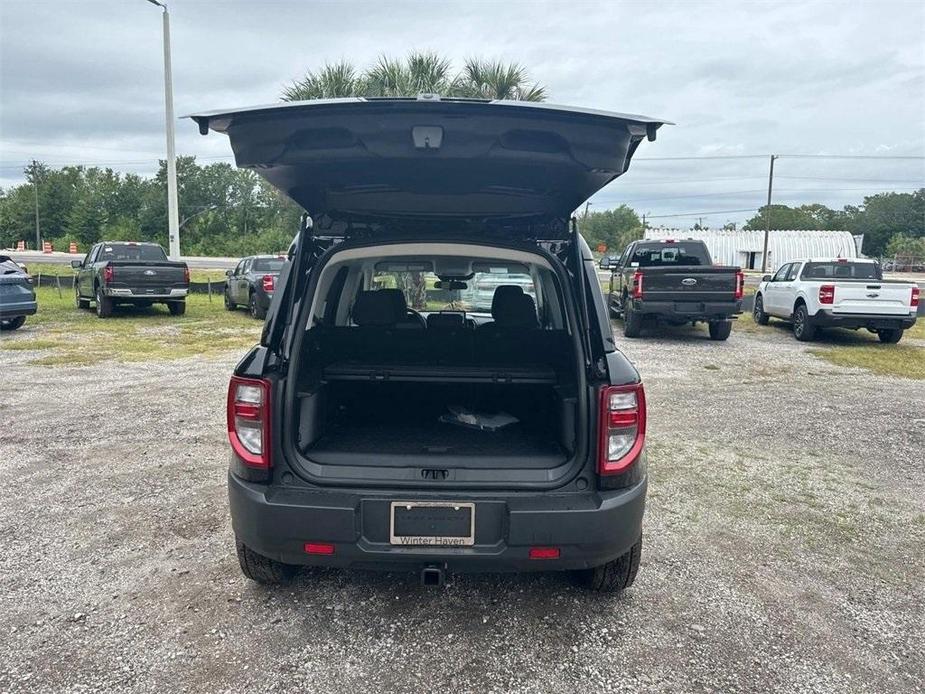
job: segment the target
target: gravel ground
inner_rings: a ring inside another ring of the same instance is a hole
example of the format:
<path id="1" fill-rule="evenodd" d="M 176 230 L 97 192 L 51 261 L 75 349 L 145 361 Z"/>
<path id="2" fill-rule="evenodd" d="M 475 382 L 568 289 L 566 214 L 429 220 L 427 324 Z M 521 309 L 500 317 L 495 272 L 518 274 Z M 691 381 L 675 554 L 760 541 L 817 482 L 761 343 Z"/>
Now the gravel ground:
<path id="1" fill-rule="evenodd" d="M 650 492 L 642 566 L 636 585 L 620 599 L 587 594 L 561 575 L 454 577 L 445 589 L 423 589 L 409 575 L 310 571 L 284 589 L 266 589 L 244 580 L 236 565 L 225 498 L 224 392 L 236 354 L 225 359 L 47 368 L 25 365 L 35 353 L 0 351 L 3 393 L 0 403 L 0 534 L 0 691 L 461 691 L 732 691 L 909 692 L 925 688 L 925 472 L 925 382 L 885 377 L 828 365 L 782 332 L 734 333 L 728 344 L 712 344 L 703 333 L 681 328 L 622 343 L 644 375 L 650 404 Z"/>

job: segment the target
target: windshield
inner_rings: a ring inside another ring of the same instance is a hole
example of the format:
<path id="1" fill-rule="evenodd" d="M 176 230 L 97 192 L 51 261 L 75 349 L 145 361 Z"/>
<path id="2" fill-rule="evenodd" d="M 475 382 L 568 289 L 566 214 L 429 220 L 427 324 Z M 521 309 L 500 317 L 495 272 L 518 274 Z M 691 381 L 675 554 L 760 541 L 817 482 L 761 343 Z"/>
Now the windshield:
<path id="1" fill-rule="evenodd" d="M 867 262 L 863 263 L 843 261 L 828 261 L 824 262 L 807 262 L 801 275 L 801 279 L 874 279 L 878 280 L 882 279 L 882 270 L 878 263 Z"/>
<path id="2" fill-rule="evenodd" d="M 529 274 L 494 272 L 476 272 L 471 279 L 462 282 L 466 287 L 449 287 L 449 283 L 442 283 L 437 275 L 432 272 L 375 272 L 372 287 L 376 289 L 393 288 L 401 289 L 405 295 L 408 306 L 419 311 L 457 310 L 472 313 L 490 314 L 495 290 L 501 285 L 517 285 L 536 302 L 536 291 L 533 279 Z"/>
<path id="3" fill-rule="evenodd" d="M 166 262 L 167 258 L 166 254 L 160 246 L 154 245 L 120 244 L 113 243 L 103 246 L 97 259 L 99 261 L 133 261 L 156 262 Z"/>
<path id="4" fill-rule="evenodd" d="M 711 265 L 704 243 L 683 242 L 668 244 L 639 244 L 634 250 L 630 262 L 641 267 Z"/>
<path id="5" fill-rule="evenodd" d="M 252 271 L 260 272 L 279 273 L 286 261 L 285 259 L 277 258 L 256 258 L 253 262 Z"/>

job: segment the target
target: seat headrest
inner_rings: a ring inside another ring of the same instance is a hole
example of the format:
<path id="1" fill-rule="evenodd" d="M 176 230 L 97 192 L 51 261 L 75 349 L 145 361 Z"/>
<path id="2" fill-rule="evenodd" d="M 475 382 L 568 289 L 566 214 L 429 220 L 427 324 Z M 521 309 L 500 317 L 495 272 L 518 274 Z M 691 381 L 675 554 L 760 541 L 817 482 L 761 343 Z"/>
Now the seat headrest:
<path id="1" fill-rule="evenodd" d="M 428 329 L 448 330 L 462 329 L 465 324 L 464 314 L 459 312 L 438 312 L 427 315 L 427 325 Z"/>
<path id="2" fill-rule="evenodd" d="M 503 302 L 514 296 L 523 295 L 523 288 L 517 285 L 501 285 L 495 288 L 493 295 L 491 309 L 492 316 L 494 315 L 498 302 Z"/>
<path id="3" fill-rule="evenodd" d="M 536 306 L 532 297 L 526 294 L 510 292 L 503 294 L 500 300 L 496 292 L 492 315 L 497 327 L 517 327 L 534 328 L 538 326 Z"/>
<path id="4" fill-rule="evenodd" d="M 404 295 L 400 289 L 382 289 L 370 291 L 362 291 L 358 293 L 352 309 L 352 319 L 358 326 L 391 326 L 403 320 L 407 313 L 407 308 Z"/>

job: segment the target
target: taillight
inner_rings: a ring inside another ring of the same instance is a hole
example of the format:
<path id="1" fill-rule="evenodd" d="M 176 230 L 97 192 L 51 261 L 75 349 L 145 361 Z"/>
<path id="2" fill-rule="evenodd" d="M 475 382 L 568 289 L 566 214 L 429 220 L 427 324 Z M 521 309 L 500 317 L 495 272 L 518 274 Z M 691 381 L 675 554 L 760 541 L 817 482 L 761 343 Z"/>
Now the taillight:
<path id="1" fill-rule="evenodd" d="M 638 459 L 644 445 L 646 424 L 646 403 L 643 385 L 639 383 L 622 386 L 609 386 L 601 389 L 599 434 L 598 471 L 600 475 L 611 475 L 623 472 Z"/>
<path id="2" fill-rule="evenodd" d="M 113 274 L 114 276 L 113 267 L 108 264 L 104 267 L 103 274 L 103 280 L 106 285 L 113 283 Z"/>
<path id="3" fill-rule="evenodd" d="M 273 275 L 264 275 L 262 278 L 262 287 L 265 292 L 273 292 L 275 285 L 275 280 Z"/>
<path id="4" fill-rule="evenodd" d="M 230 381 L 227 400 L 227 426 L 230 443 L 234 451 L 248 466 L 264 469 L 270 468 L 270 382 L 262 379 L 241 378 L 234 376 Z"/>
<path id="5" fill-rule="evenodd" d="M 189 284 L 190 282 L 190 271 L 188 266 L 184 266 L 184 283 Z"/>
<path id="6" fill-rule="evenodd" d="M 744 292 L 744 273 L 740 271 L 736 271 L 736 282 L 734 295 L 734 299 L 738 300 L 743 298 Z"/>
<path id="7" fill-rule="evenodd" d="M 818 296 L 820 304 L 834 304 L 835 286 L 826 284 L 820 286 Z"/>
<path id="8" fill-rule="evenodd" d="M 912 291 L 910 305 L 912 307 L 918 307 L 920 302 L 920 290 L 917 286 L 912 288 Z"/>
<path id="9" fill-rule="evenodd" d="M 634 272 L 632 279 L 632 298 L 637 299 L 643 299 L 643 273 L 638 270 Z"/>

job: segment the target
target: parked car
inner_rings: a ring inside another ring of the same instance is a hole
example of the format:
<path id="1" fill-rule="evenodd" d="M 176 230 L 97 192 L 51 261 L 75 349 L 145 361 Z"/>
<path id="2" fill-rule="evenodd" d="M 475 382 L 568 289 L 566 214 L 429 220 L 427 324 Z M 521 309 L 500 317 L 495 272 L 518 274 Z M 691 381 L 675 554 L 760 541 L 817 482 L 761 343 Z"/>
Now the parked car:
<path id="1" fill-rule="evenodd" d="M 607 255 L 602 256 L 599 262 L 599 267 L 604 270 L 612 269 L 618 265 L 619 260 L 619 256 Z"/>
<path id="2" fill-rule="evenodd" d="M 8 256 L 0 254 L 0 330 L 9 331 L 19 329 L 25 322 L 27 316 L 34 315 L 37 311 L 36 297 L 31 278 L 25 268 L 14 261 Z"/>
<path id="3" fill-rule="evenodd" d="M 744 288 L 744 276 L 739 267 L 713 265 L 709 250 L 702 240 L 641 240 L 630 243 L 612 269 L 608 303 L 612 313 L 623 318 L 625 336 L 631 338 L 640 336 L 645 320 L 655 318 L 676 325 L 688 323 L 707 322 L 712 340 L 725 340 L 730 336 L 733 317 L 740 314 Z"/>
<path id="4" fill-rule="evenodd" d="M 227 132 L 241 166 L 251 167 L 306 209 L 315 223 L 302 222 L 291 263 L 280 276 L 261 341 L 236 367 L 227 396 L 227 423 L 232 452 L 228 481 L 230 508 L 240 567 L 246 577 L 265 583 L 283 582 L 300 565 L 416 570 L 425 584 L 440 584 L 449 571 L 578 570 L 595 591 L 620 591 L 632 584 L 639 566 L 646 487 L 646 399 L 639 373 L 615 345 L 592 254 L 569 216 L 584 200 L 625 171 L 641 140 L 654 139 L 659 120 L 537 104 L 425 98 L 419 99 L 343 99 L 193 115 L 201 130 Z M 468 312 L 411 310 L 401 286 L 435 277 L 455 291 L 497 274 L 532 277 L 532 295 L 516 282 L 497 285 L 490 305 Z"/>
<path id="5" fill-rule="evenodd" d="M 224 303 L 227 310 L 234 310 L 240 305 L 247 306 L 252 318 L 263 320 L 272 300 L 279 274 L 287 260 L 285 256 L 269 255 L 260 255 L 243 258 L 234 269 L 226 271 L 226 282 L 224 294 Z"/>
<path id="6" fill-rule="evenodd" d="M 97 315 L 102 318 L 110 316 L 115 305 L 123 304 L 144 307 L 157 303 L 165 303 L 172 315 L 181 315 L 185 312 L 189 283 L 189 271 L 186 263 L 169 261 L 163 248 L 159 244 L 117 241 L 96 243 L 82 260 L 72 260 L 71 265 L 77 272 L 74 282 L 76 306 L 81 309 L 90 308 L 91 302 L 95 303 Z"/>
<path id="7" fill-rule="evenodd" d="M 919 287 L 914 283 L 898 280 L 883 280 L 881 266 L 874 260 L 836 258 L 811 258 L 790 262 L 781 266 L 773 276 L 765 274 L 756 292 L 753 314 L 756 323 L 766 325 L 772 316 L 792 322 L 795 337 L 802 341 L 813 340 L 819 327 L 864 328 L 876 334 L 883 343 L 899 343 L 904 331 L 916 323 L 920 294 Z"/>

